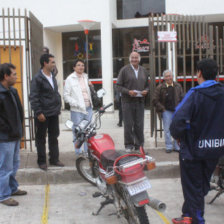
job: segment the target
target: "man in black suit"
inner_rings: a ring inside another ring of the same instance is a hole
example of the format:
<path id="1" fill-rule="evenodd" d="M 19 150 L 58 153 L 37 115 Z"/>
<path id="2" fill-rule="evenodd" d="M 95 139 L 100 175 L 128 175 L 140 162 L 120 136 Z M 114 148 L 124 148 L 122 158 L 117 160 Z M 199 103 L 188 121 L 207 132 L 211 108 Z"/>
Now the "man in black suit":
<path id="1" fill-rule="evenodd" d="M 57 82 L 55 78 L 55 75 L 52 71 L 55 66 L 54 56 L 50 54 L 43 54 L 40 59 L 41 68 L 38 72 L 34 77 L 31 84 L 30 96 L 30 100 L 31 106 L 34 112 L 35 117 L 36 139 L 36 144 L 38 156 L 37 162 L 40 168 L 47 171 L 46 154 L 46 146 L 45 148 L 46 140 L 46 132 L 48 129 L 49 161 L 51 165 L 60 166 L 64 166 L 59 160 L 59 154 L 58 141 L 57 139 L 59 135 L 59 116 L 61 108 L 61 97 L 58 90 Z"/>

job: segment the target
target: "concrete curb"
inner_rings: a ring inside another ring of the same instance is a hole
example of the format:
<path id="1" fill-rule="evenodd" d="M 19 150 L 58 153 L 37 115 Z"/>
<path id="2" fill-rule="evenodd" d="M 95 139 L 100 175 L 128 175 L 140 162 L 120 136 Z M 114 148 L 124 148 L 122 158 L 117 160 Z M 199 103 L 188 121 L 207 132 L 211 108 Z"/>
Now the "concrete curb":
<path id="1" fill-rule="evenodd" d="M 77 169 L 74 167 L 65 167 L 61 168 L 49 167 L 48 171 L 43 171 L 38 168 L 29 168 L 19 169 L 16 176 L 19 183 L 23 185 L 35 185 L 54 184 L 75 183 L 84 181 L 82 177 L 78 174 Z M 156 169 L 153 170 L 149 172 L 147 172 L 147 176 L 151 179 L 166 178 L 175 178 L 179 177 L 179 162 L 157 162 L 156 165 Z"/>

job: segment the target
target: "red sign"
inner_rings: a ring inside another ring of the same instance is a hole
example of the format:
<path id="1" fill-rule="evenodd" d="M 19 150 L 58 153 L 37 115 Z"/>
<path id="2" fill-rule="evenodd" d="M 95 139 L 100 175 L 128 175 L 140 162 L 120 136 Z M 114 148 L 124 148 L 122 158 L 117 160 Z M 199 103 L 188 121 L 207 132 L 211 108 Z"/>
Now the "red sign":
<path id="1" fill-rule="evenodd" d="M 149 50 L 149 43 L 147 39 L 139 40 L 135 38 L 134 38 L 132 51 L 141 52 L 148 52 Z"/>
<path id="2" fill-rule="evenodd" d="M 158 38 L 158 42 L 176 42 L 177 40 L 177 35 L 176 31 L 159 31 L 157 32 Z"/>

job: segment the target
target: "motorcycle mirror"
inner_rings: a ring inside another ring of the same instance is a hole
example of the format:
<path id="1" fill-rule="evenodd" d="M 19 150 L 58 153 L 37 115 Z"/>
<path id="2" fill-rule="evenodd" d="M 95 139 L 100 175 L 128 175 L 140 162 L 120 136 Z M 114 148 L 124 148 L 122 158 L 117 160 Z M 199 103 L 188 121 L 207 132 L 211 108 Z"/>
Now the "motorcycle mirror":
<path id="1" fill-rule="evenodd" d="M 70 120 L 68 120 L 65 122 L 65 126 L 69 129 L 72 130 L 73 124 L 74 123 Z"/>
<path id="2" fill-rule="evenodd" d="M 106 90 L 102 88 L 103 89 L 99 89 L 97 92 L 97 96 L 98 98 L 102 98 L 106 93 Z"/>

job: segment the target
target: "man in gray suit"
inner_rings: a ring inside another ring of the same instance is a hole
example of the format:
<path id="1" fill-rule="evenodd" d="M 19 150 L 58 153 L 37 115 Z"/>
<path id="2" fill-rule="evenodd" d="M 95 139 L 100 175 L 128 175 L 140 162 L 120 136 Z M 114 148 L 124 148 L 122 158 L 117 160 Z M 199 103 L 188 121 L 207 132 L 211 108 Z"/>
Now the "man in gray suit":
<path id="1" fill-rule="evenodd" d="M 126 151 L 129 152 L 132 150 L 139 150 L 139 147 L 144 144 L 144 100 L 149 90 L 148 75 L 147 71 L 143 67 L 139 65 L 140 59 L 140 55 L 136 52 L 131 52 L 129 59 L 130 63 L 122 68 L 118 76 L 117 85 L 118 90 L 122 94 L 121 98 L 122 102 L 123 117 L 124 125 L 124 142 Z"/>

